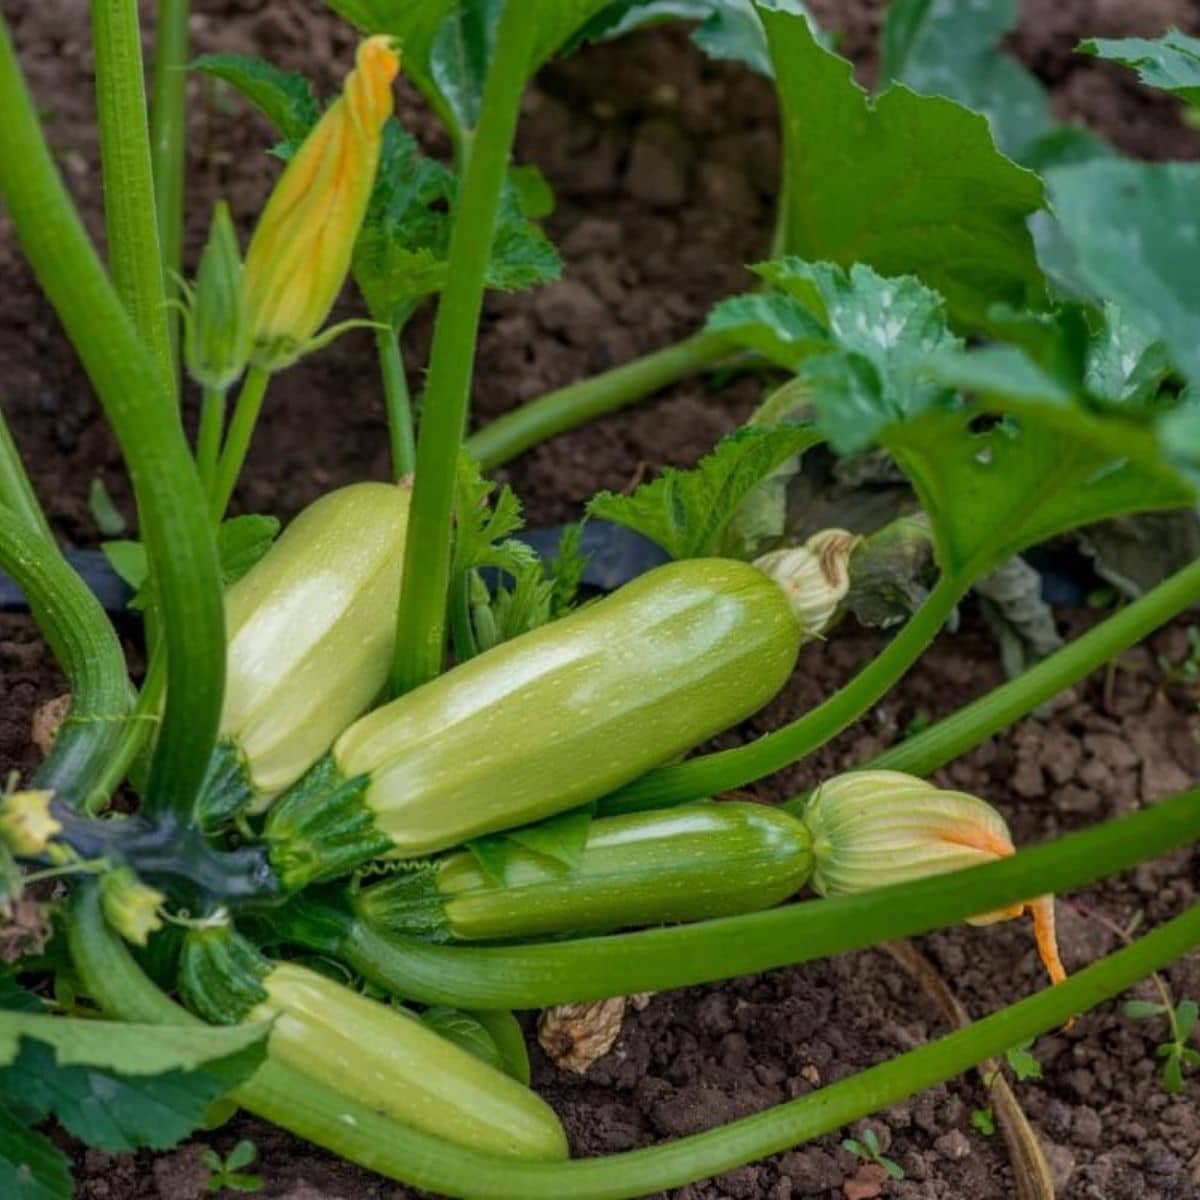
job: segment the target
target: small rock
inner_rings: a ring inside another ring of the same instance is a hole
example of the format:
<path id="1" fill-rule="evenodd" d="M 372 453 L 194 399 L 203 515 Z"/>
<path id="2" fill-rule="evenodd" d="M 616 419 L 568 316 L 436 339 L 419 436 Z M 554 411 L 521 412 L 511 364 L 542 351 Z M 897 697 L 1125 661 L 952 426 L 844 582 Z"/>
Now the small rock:
<path id="1" fill-rule="evenodd" d="M 847 1200 L 873 1200 L 881 1195 L 889 1177 L 885 1168 L 878 1164 L 870 1163 L 861 1166 L 852 1178 L 843 1181 L 842 1191 Z"/>
<path id="2" fill-rule="evenodd" d="M 937 1152 L 943 1157 L 952 1161 L 958 1161 L 970 1156 L 972 1152 L 971 1142 L 961 1130 L 953 1129 L 934 1140 L 934 1146 Z"/>
<path id="3" fill-rule="evenodd" d="M 845 1174 L 832 1156 L 822 1150 L 813 1148 L 803 1151 L 784 1152 L 779 1161 L 779 1171 L 791 1181 L 794 1195 L 802 1197 L 820 1195 L 839 1186 Z"/>
<path id="4" fill-rule="evenodd" d="M 1050 1171 L 1056 1194 L 1063 1194 L 1075 1172 L 1076 1160 L 1071 1150 L 1065 1146 L 1051 1142 L 1043 1141 L 1043 1152 Z"/>

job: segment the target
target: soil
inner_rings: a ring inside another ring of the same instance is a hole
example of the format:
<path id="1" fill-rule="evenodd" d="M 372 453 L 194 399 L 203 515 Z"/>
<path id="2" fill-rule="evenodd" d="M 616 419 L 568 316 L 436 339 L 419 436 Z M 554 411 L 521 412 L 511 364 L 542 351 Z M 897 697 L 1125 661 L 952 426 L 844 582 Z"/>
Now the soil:
<path id="1" fill-rule="evenodd" d="M 566 264 L 563 280 L 531 296 L 493 296 L 487 304 L 476 375 L 475 421 L 483 422 L 537 394 L 671 342 L 696 328 L 709 304 L 747 281 L 743 265 L 765 254 L 779 153 L 768 86 L 736 67 L 706 62 L 680 30 L 658 30 L 586 51 L 545 71 L 526 99 L 517 153 L 546 172 L 559 203 L 548 223 Z M 809 1091 L 943 1032 L 943 1021 L 887 953 L 876 951 L 661 996 L 628 1017 L 618 1045 L 581 1077 L 559 1071 L 532 1045 L 536 1085 L 564 1117 L 576 1155 L 617 1151 L 695 1132 Z M 1166 688 L 1158 661 L 1187 655 L 1182 622 L 941 774 L 941 782 L 978 793 L 1000 806 L 1021 845 L 1149 804 L 1200 775 L 1198 698 Z M 1194 1080 L 1175 1098 L 1159 1086 L 1154 1049 L 1164 1030 L 1128 1020 L 1110 1003 L 1035 1045 L 1044 1076 L 1016 1089 L 1042 1140 L 1062 1195 L 1073 1200 L 1175 1200 L 1200 1195 L 1200 1095 Z M 1013 1191 L 1003 1147 L 971 1127 L 971 1112 L 987 1102 L 973 1076 L 924 1093 L 846 1132 L 673 1193 L 676 1200 L 892 1197 L 997 1200 Z M 0 344 L 5 410 L 57 532 L 66 544 L 94 545 L 99 537 L 86 497 L 96 477 L 132 517 L 119 455 L 75 359 L 16 250 L 10 224 L 0 213 Z M 290 371 L 270 396 L 237 504 L 287 517 L 328 487 L 387 472 L 386 432 L 369 338 L 359 332 Z M 1083 120 L 1131 154 L 1149 159 L 1200 157 L 1200 135 L 1181 123 L 1178 105 L 1139 89 L 1130 74 L 1071 53 L 1080 35 L 1156 34 L 1170 24 L 1200 33 L 1196 0 L 1032 0 L 1011 45 L 1052 89 L 1058 115 Z M 717 387 L 694 381 L 540 447 L 506 469 L 534 525 L 572 518 L 596 489 L 626 487 L 641 471 L 692 463 L 757 402 L 756 383 L 746 378 Z M 244 1118 L 167 1156 L 79 1156 L 80 1195 L 95 1200 L 185 1200 L 205 1194 L 200 1148 L 252 1137 L 261 1151 L 262 1195 L 297 1200 L 399 1200 L 414 1193 L 347 1166 L 266 1125 Z M 93 235 L 103 237 L 85 0 L 7 0 L 4 8 L 62 167 Z M 755 789 L 774 800 L 866 758 L 919 722 L 943 715 L 1002 679 L 993 643 L 969 608 L 960 632 L 943 635 L 910 678 L 860 724 L 809 760 Z M 195 49 L 253 52 L 309 74 L 327 95 L 350 59 L 353 36 L 313 0 L 197 0 L 192 24 Z M 227 197 L 245 236 L 274 172 L 266 127 L 228 97 L 194 80 L 187 261 L 194 263 L 212 200 Z M 1109 926 L 1163 920 L 1192 903 L 1199 876 L 1195 854 L 1183 851 L 1058 903 L 1065 962 L 1075 969 L 1115 947 Z M 1015 922 L 981 930 L 956 927 L 918 943 L 975 1016 L 1028 993 L 1043 982 L 1027 924 Z M 30 716 L 64 687 L 29 618 L 0 615 L 0 770 L 31 768 Z M 816 704 L 879 648 L 877 636 L 850 628 L 807 653 L 791 684 L 762 716 L 721 741 L 740 742 Z M 870 81 L 881 5 L 874 0 L 811 0 Z M 869 1127 L 905 1176 L 883 1184 L 839 1143 Z M 401 83 L 397 113 L 431 153 L 445 154 L 444 139 L 411 90 Z M 1190 955 L 1167 972 L 1175 996 L 1200 998 L 1200 956 Z M 405 347 L 415 387 L 431 333 L 428 313 L 414 320 Z M 1094 617 L 1064 610 L 1063 627 L 1076 633 Z"/>

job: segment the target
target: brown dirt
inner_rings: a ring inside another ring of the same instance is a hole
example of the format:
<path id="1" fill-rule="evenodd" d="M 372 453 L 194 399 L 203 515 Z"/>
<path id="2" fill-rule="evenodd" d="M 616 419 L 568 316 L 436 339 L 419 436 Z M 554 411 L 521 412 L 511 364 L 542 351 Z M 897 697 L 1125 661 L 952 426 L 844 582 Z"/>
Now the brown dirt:
<path id="1" fill-rule="evenodd" d="M 474 412 L 481 422 L 525 399 L 676 339 L 695 329 L 708 305 L 746 280 L 742 265 L 765 252 L 778 140 L 768 87 L 738 69 L 707 63 L 678 31 L 659 31 L 588 51 L 545 72 L 526 100 L 518 153 L 547 172 L 559 199 L 549 226 L 567 261 L 564 281 L 533 296 L 491 298 L 481 339 Z M 874 951 L 719 985 L 664 994 L 629 1019 L 617 1047 L 580 1079 L 557 1071 L 534 1049 L 536 1084 L 564 1116 L 577 1154 L 606 1153 L 693 1132 L 794 1096 L 924 1041 L 943 1025 L 888 956 Z M 1048 719 L 1031 719 L 954 766 L 942 778 L 997 802 L 1023 844 L 1147 804 L 1196 777 L 1200 762 L 1195 697 L 1161 695 L 1154 655 L 1183 656 L 1185 636 L 1178 626 L 1126 657 L 1107 694 L 1101 677 L 1061 699 Z M 1200 1118 L 1194 1081 L 1182 1097 L 1167 1097 L 1155 1081 L 1154 1028 L 1128 1022 L 1111 1004 L 1037 1044 L 1046 1078 L 1017 1087 L 1070 1200 L 1166 1200 L 1200 1195 Z M 95 543 L 86 490 L 97 474 L 129 511 L 119 454 L 55 322 L 16 253 L 9 224 L 0 213 L 0 276 L 6 284 L 0 332 L 5 408 L 60 537 L 73 544 Z M 287 517 L 325 488 L 386 471 L 386 433 L 368 337 L 355 333 L 289 373 L 271 395 L 238 502 Z M 1124 72 L 1070 54 L 1078 36 L 1200 28 L 1194 0 L 1038 0 L 1026 4 L 1014 47 L 1053 88 L 1060 115 L 1084 119 L 1141 158 L 1198 157 L 1200 136 L 1181 125 L 1174 103 L 1150 97 Z M 642 468 L 691 463 L 756 402 L 756 385 L 744 379 L 717 391 L 696 382 L 538 448 L 508 470 L 536 525 L 572 516 L 595 489 L 625 486 Z M 4 7 L 65 173 L 93 233 L 102 235 L 85 0 L 13 0 Z M 1012 1189 L 1001 1147 L 970 1128 L 970 1112 L 985 1100 L 966 1078 L 916 1097 L 868 1123 L 906 1175 L 882 1196 L 998 1200 Z M 765 783 L 759 794 L 777 799 L 896 740 L 915 718 L 938 717 L 1001 678 L 989 637 L 970 617 L 963 632 L 942 638 L 911 678 L 859 725 L 809 761 Z M 199 0 L 193 23 L 196 50 L 248 50 L 310 73 L 327 95 L 350 57 L 349 32 L 305 0 Z M 188 256 L 194 261 L 212 199 L 226 196 L 245 234 L 273 171 L 263 124 L 194 81 Z M 984 930 L 956 929 L 921 940 L 973 1015 L 1028 992 L 1042 982 L 1027 926 L 1015 923 Z M 265 1196 L 302 1200 L 397 1200 L 412 1193 L 346 1166 L 260 1123 L 242 1119 L 205 1140 L 226 1151 L 239 1136 L 253 1136 L 262 1151 Z M 842 1198 L 859 1165 L 831 1138 L 675 1193 L 677 1200 Z M 28 722 L 35 706 L 61 692 L 61 681 L 28 618 L 0 616 L 0 769 L 29 768 Z M 170 1155 L 113 1160 L 91 1151 L 80 1159 L 81 1196 L 102 1200 L 188 1200 L 201 1195 L 205 1176 L 195 1144 Z M 1140 912 L 1149 923 L 1178 912 L 1195 897 L 1197 860 L 1184 851 L 1072 899 L 1123 925 Z M 808 654 L 787 691 L 753 724 L 722 739 L 740 741 L 813 705 L 877 648 L 875 636 L 849 630 Z M 843 46 L 870 79 L 879 3 L 813 2 L 821 20 L 844 31 Z M 1059 913 L 1067 967 L 1078 967 L 1112 948 L 1113 935 L 1063 902 Z M 402 86 L 399 115 L 435 154 L 446 146 L 415 97 Z M 1176 995 L 1200 998 L 1200 959 L 1192 955 L 1169 972 Z M 414 321 L 406 346 L 415 386 L 430 333 L 428 313 Z M 1091 618 L 1066 614 L 1076 629 Z"/>

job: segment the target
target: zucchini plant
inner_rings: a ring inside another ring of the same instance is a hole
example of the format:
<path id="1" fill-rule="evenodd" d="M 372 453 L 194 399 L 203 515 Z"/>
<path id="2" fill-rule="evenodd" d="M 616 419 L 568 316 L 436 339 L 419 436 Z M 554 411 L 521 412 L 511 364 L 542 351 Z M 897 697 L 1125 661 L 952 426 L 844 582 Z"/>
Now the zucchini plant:
<path id="1" fill-rule="evenodd" d="M 168 1147 L 198 1128 L 222 1098 L 395 1180 L 454 1197 L 621 1199 L 678 1186 L 823 1134 L 993 1057 L 1123 990 L 1200 942 L 1195 906 L 1069 978 L 1057 957 L 1052 897 L 1192 842 L 1200 835 L 1200 789 L 1037 847 L 1017 851 L 1001 816 L 981 798 L 937 789 L 927 778 L 1200 600 L 1200 565 L 1194 562 L 1010 681 L 872 759 L 775 809 L 724 797 L 808 757 L 865 714 L 915 665 L 973 585 L 1026 548 L 1108 517 L 1196 504 L 1200 391 L 1200 169 L 1129 163 L 1039 117 L 1022 125 L 1001 104 L 1034 86 L 994 44 L 1006 26 L 973 31 L 971 69 L 1003 83 L 985 117 L 972 109 L 979 79 L 935 70 L 946 12 L 897 0 L 885 30 L 888 86 L 869 97 L 796 0 L 330 0 L 364 34 L 342 91 L 323 111 L 305 80 L 253 59 L 221 53 L 191 63 L 240 91 L 276 125 L 283 168 L 243 257 L 229 212 L 218 204 L 193 280 L 181 279 L 187 0 L 160 4 L 149 114 L 133 0 L 92 5 L 108 260 L 91 244 L 59 175 L 3 18 L 0 29 L 0 197 L 26 257 L 85 367 L 127 461 L 141 540 L 108 548 L 137 589 L 149 666 L 135 688 L 114 625 L 61 553 L 7 428 L 0 422 L 0 566 L 18 582 L 71 687 L 71 708 L 42 767 L 0 795 L 0 920 L 30 901 L 47 922 L 0 973 L 0 1192 L 30 1200 L 70 1196 L 68 1161 L 37 1126 L 49 1117 L 104 1150 Z M 771 76 L 779 98 L 785 156 L 775 244 L 754 291 L 725 299 L 687 341 L 541 398 L 464 439 L 484 290 L 529 288 L 557 274 L 542 180 L 509 162 L 519 103 L 533 71 L 576 43 L 675 15 L 701 19 L 700 41 Z M 965 920 L 984 924 L 1028 912 L 1053 986 L 902 1056 L 716 1131 L 635 1152 L 572 1161 L 559 1119 L 533 1091 L 515 1010 L 684 986 L 836 954 Z M 519 541 L 520 501 L 482 474 L 551 434 L 628 403 L 684 374 L 729 361 L 762 373 L 767 401 L 691 471 L 667 470 L 629 495 L 597 495 L 586 514 L 638 529 L 672 560 L 607 597 L 581 602 L 578 529 L 548 566 Z M 275 542 L 272 520 L 226 514 L 272 378 L 356 324 L 374 332 L 394 480 L 354 484 L 316 500 Z M 800 648 L 844 616 L 856 584 L 887 577 L 889 558 L 916 539 L 930 543 L 938 577 L 873 660 L 810 711 L 729 749 L 692 753 L 771 702 L 794 670 Z M 911 484 L 914 512 L 884 529 L 787 531 L 786 486 L 816 449 L 837 455 L 885 453 Z M 1087 45 L 1195 102 L 1200 82 L 1187 39 L 1173 33 L 1159 43 Z M 404 69 L 448 128 L 454 162 L 428 161 L 392 115 L 392 82 Z M 397 340 L 417 306 L 438 306 L 419 422 Z M 352 276 L 368 315 L 325 327 L 336 296 Z M 180 394 L 200 396 L 197 436 L 185 437 Z"/>

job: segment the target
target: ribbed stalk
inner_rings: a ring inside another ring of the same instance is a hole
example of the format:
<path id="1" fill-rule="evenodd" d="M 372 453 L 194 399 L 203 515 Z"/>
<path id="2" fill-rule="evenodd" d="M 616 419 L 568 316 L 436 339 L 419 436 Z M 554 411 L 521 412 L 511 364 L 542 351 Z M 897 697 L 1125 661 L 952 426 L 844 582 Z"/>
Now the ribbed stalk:
<path id="1" fill-rule="evenodd" d="M 9 509 L 13 517 L 21 521 L 27 529 L 55 545 L 54 537 L 44 512 L 39 502 L 2 412 L 0 410 L 0 503 Z"/>
<path id="2" fill-rule="evenodd" d="M 81 357 L 125 455 L 138 504 L 142 538 L 147 547 L 164 629 L 169 665 L 168 694 L 146 796 L 148 808 L 189 815 L 215 741 L 223 687 L 224 643 L 222 593 L 213 533 L 198 480 L 174 404 L 170 403 L 161 369 L 140 340 L 136 328 L 109 281 L 67 195 L 46 146 L 5 25 L 0 18 L 0 193 L 26 255 Z"/>
<path id="3" fill-rule="evenodd" d="M 74 804 L 81 799 L 90 779 L 117 745 L 132 699 L 122 648 L 109 619 L 91 591 L 75 573 L 51 541 L 29 529 L 11 509 L 0 507 L 0 565 L 21 587 L 38 624 L 68 682 L 72 698 L 69 716 L 58 732 L 53 752 L 34 776 L 38 786 L 57 790 L 60 799 Z"/>

